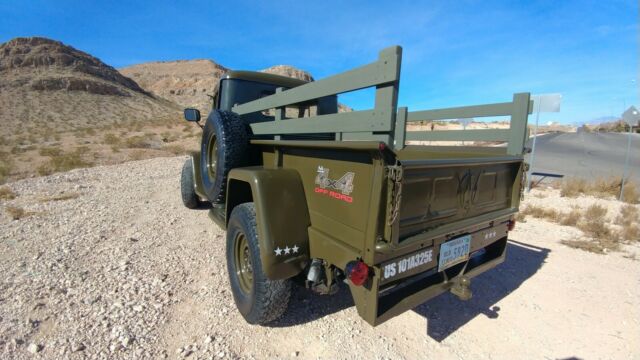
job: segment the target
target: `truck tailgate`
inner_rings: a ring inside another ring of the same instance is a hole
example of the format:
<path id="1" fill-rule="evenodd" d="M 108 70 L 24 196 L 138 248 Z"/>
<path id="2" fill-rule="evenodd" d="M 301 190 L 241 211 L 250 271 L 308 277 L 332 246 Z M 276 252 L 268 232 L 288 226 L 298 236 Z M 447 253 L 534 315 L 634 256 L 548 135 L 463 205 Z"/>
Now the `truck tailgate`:
<path id="1" fill-rule="evenodd" d="M 410 160 L 402 162 L 403 173 L 401 202 L 399 215 L 398 241 L 402 242 L 413 235 L 459 221 L 512 207 L 513 187 L 521 185 L 516 183 L 522 164 L 522 158 L 516 157 L 447 159 L 428 160 Z"/>

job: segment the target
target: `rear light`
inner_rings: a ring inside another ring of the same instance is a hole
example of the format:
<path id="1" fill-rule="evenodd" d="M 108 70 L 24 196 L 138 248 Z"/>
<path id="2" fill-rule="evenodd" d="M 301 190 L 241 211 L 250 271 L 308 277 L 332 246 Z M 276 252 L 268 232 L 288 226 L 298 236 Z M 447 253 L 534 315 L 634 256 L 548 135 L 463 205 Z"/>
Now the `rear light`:
<path id="1" fill-rule="evenodd" d="M 507 224 L 508 231 L 513 231 L 515 227 L 516 223 L 516 220 L 514 219 L 512 219 L 508 221 Z"/>
<path id="2" fill-rule="evenodd" d="M 369 268 L 364 262 L 360 261 L 351 261 L 346 265 L 345 269 L 346 277 L 350 280 L 353 285 L 359 286 L 363 285 L 366 281 L 369 275 Z"/>

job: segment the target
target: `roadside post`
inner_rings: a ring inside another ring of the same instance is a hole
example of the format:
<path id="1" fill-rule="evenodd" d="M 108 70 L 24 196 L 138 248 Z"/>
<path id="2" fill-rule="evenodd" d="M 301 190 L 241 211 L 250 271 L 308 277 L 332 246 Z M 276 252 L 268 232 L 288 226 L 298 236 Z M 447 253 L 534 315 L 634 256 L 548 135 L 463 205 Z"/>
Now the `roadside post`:
<path id="1" fill-rule="evenodd" d="M 474 120 L 474 118 L 460 118 L 462 119 L 458 119 L 463 128 L 463 130 L 466 130 L 467 126 L 473 122 Z M 463 146 L 465 143 L 463 139 L 462 144 Z"/>
<path id="2" fill-rule="evenodd" d="M 624 197 L 624 189 L 625 181 L 627 176 L 629 165 L 629 161 L 631 144 L 632 130 L 633 126 L 639 122 L 640 118 L 640 113 L 635 107 L 631 106 L 630 108 L 625 111 L 622 115 L 623 121 L 629 125 L 628 139 L 622 178 L 621 182 L 621 186 L 619 198 L 620 201 L 623 201 Z"/>
<path id="3" fill-rule="evenodd" d="M 527 177 L 527 192 L 530 192 L 532 181 L 532 176 L 535 157 L 535 152 L 537 136 L 537 131 L 539 123 L 539 116 L 541 112 L 559 112 L 562 98 L 562 94 L 556 93 L 551 94 L 532 95 L 531 99 L 533 102 L 533 110 L 536 114 L 536 118 L 532 143 L 531 154 L 529 164 L 529 169 Z"/>

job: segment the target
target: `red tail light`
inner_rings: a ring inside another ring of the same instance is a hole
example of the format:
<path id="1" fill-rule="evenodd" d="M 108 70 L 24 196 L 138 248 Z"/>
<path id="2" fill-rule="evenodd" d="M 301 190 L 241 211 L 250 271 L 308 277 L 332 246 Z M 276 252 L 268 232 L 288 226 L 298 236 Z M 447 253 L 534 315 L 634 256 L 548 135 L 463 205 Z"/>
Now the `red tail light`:
<path id="1" fill-rule="evenodd" d="M 508 230 L 509 231 L 513 231 L 515 227 L 516 223 L 516 220 L 514 219 L 510 219 L 512 220 L 509 220 L 507 224 Z"/>
<path id="2" fill-rule="evenodd" d="M 346 277 L 350 280 L 353 285 L 359 286 L 363 285 L 366 281 L 369 275 L 369 268 L 364 262 L 360 261 L 351 261 L 346 265 L 345 269 Z"/>

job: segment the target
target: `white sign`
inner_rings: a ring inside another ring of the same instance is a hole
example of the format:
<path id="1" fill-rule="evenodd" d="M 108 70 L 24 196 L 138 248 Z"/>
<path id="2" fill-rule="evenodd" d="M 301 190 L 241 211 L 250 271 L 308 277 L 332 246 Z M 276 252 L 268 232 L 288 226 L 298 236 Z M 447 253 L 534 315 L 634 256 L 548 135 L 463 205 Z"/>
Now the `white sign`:
<path id="1" fill-rule="evenodd" d="M 625 111 L 622 115 L 623 120 L 628 124 L 632 126 L 637 125 L 640 120 L 640 112 L 633 106 L 630 107 L 630 108 Z"/>
<path id="2" fill-rule="evenodd" d="M 533 95 L 529 98 L 534 101 L 534 105 L 533 112 L 559 112 L 562 99 L 562 95 L 558 93 L 554 93 L 552 94 L 545 94 Z"/>

